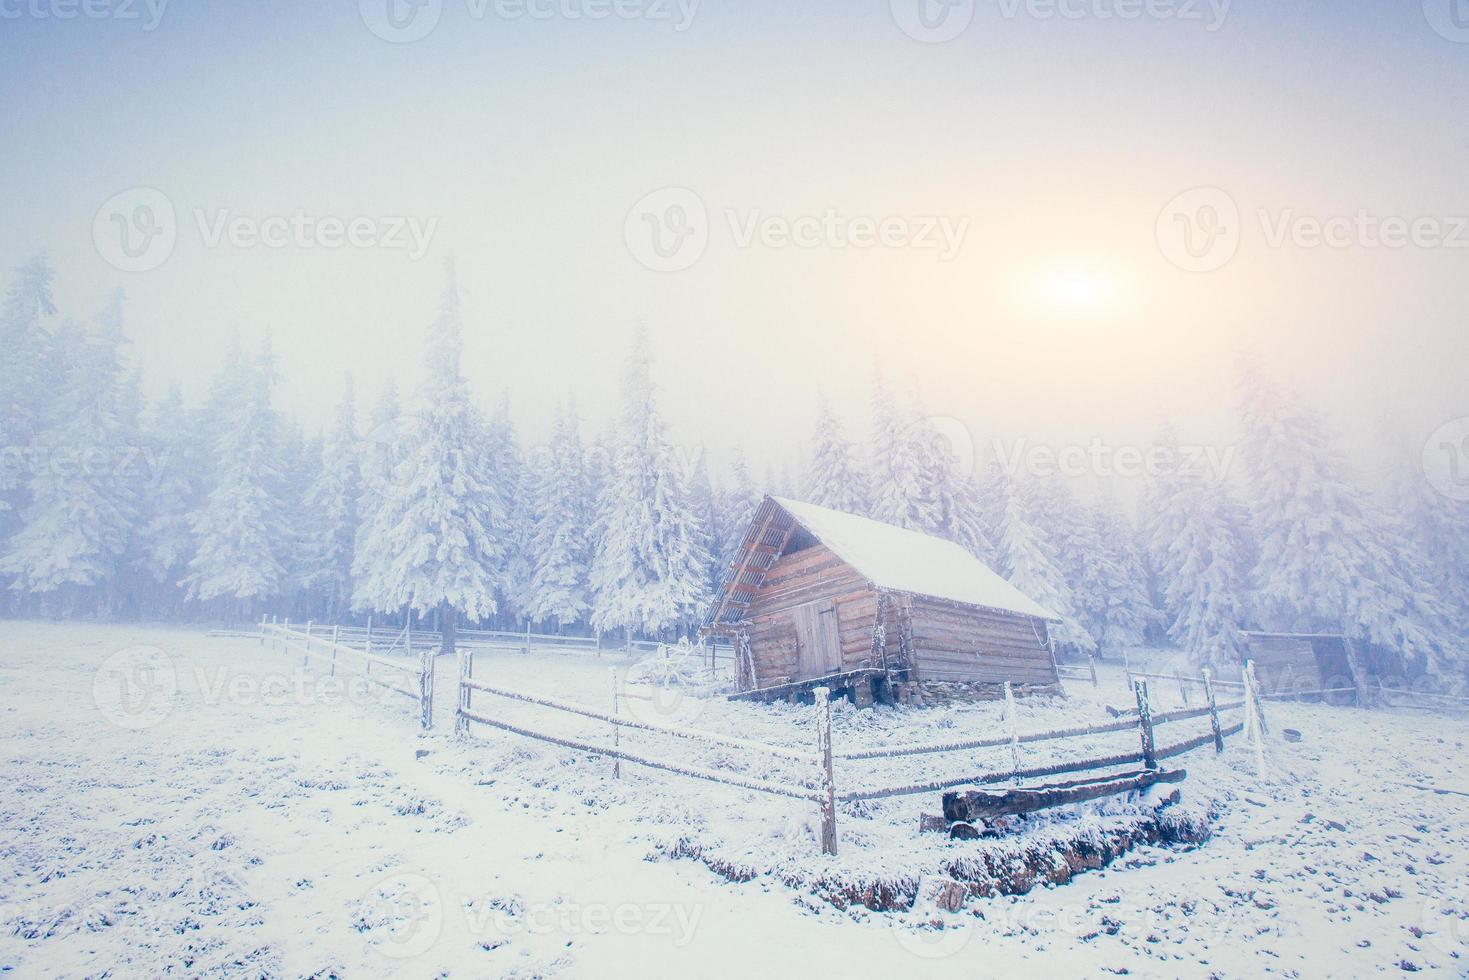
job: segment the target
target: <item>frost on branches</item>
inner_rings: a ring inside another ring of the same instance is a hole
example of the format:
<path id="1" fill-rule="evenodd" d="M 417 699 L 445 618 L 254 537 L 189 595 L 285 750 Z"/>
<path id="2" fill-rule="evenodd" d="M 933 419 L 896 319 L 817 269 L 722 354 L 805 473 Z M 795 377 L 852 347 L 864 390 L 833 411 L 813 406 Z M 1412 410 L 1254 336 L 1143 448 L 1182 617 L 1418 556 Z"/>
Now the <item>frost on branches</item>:
<path id="1" fill-rule="evenodd" d="M 658 635 L 680 624 L 689 624 L 701 614 L 705 599 L 704 580 L 709 559 L 700 541 L 703 536 L 689 503 L 685 479 L 657 411 L 646 334 L 639 330 L 624 374 L 623 407 L 616 450 L 601 502 L 603 537 L 591 574 L 594 597 L 591 624 L 601 630 L 623 629 Z"/>

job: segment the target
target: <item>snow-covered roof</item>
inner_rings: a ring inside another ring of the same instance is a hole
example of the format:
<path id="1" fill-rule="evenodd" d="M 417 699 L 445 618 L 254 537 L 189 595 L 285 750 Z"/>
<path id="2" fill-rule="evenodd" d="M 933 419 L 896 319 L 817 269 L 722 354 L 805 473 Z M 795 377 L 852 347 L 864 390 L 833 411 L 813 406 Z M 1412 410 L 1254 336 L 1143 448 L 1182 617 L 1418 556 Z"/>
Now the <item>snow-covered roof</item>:
<path id="1" fill-rule="evenodd" d="M 877 587 L 1015 613 L 1057 622 L 1061 618 L 1037 603 L 956 543 L 844 512 L 779 497 L 771 498 L 798 523 Z"/>

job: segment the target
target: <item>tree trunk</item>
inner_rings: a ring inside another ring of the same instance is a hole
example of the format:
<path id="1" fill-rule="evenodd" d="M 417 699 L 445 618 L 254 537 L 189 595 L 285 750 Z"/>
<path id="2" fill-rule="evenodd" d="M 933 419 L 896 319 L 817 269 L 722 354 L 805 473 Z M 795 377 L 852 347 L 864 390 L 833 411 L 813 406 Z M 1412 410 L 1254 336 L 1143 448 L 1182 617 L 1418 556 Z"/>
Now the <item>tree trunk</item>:
<path id="1" fill-rule="evenodd" d="M 454 655 L 456 650 L 456 610 L 446 603 L 440 606 L 439 617 L 442 640 L 441 647 L 441 653 L 448 656 Z"/>

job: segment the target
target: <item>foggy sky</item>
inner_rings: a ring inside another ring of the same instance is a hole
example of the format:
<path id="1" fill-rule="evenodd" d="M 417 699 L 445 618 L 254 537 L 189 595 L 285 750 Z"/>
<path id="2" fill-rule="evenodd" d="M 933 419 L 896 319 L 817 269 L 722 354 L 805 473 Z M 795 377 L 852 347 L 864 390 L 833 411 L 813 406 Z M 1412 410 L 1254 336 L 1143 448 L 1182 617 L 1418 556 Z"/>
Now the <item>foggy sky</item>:
<path id="1" fill-rule="evenodd" d="M 918 383 L 930 411 L 963 419 L 983 442 L 995 433 L 1041 441 L 1145 440 L 1165 413 L 1194 439 L 1229 438 L 1233 357 L 1249 348 L 1342 426 L 1364 460 L 1379 415 L 1393 413 L 1414 441 L 1469 409 L 1469 247 L 1271 247 L 1259 213 L 1451 219 L 1469 214 L 1468 45 L 1441 36 L 1416 0 L 1390 4 L 1235 1 L 1219 25 L 1204 1 L 1200 17 L 1101 18 L 1128 0 L 1071 0 L 1072 19 L 982 0 L 968 28 L 947 43 L 923 43 L 904 34 L 887 2 L 705 0 L 682 31 L 677 2 L 666 19 L 475 16 L 466 0 L 444 0 L 438 27 L 416 43 L 391 44 L 370 32 L 357 2 L 169 3 L 152 31 L 143 0 L 139 19 L 39 16 L 65 0 L 0 0 L 0 214 L 0 264 L 7 272 L 39 248 L 51 252 L 63 311 L 87 317 L 120 285 L 128 292 L 128 329 L 152 394 L 177 377 L 198 398 L 235 330 L 251 345 L 270 333 L 283 375 L 280 406 L 323 425 L 350 370 L 365 410 L 389 374 L 411 393 L 441 281 L 440 259 L 455 255 L 465 300 L 466 369 L 486 403 L 507 391 L 524 438 L 544 436 L 556 401 L 574 394 L 591 435 L 611 418 L 618 366 L 638 321 L 649 327 L 665 409 L 679 441 L 706 441 L 717 462 L 742 441 L 756 462 L 795 460 L 821 390 L 852 423 L 863 423 L 874 362 L 897 384 Z M 286 216 L 295 213 L 436 223 L 422 258 L 397 249 L 209 246 L 195 215 Z M 968 222 L 953 260 L 922 248 L 738 245 L 741 222 L 834 214 L 843 219 L 930 216 Z M 1158 215 L 1174 196 L 1197 186 L 1224 189 L 1242 212 L 1238 253 L 1219 270 L 1189 273 L 1171 263 L 1157 244 Z M 658 273 L 640 264 L 624 237 L 628 211 L 647 194 L 669 186 L 693 191 L 709 212 L 707 250 L 690 269 Z M 162 192 L 178 214 L 177 245 L 158 268 L 129 274 L 109 264 L 94 243 L 94 217 L 110 197 L 141 186 Z"/>

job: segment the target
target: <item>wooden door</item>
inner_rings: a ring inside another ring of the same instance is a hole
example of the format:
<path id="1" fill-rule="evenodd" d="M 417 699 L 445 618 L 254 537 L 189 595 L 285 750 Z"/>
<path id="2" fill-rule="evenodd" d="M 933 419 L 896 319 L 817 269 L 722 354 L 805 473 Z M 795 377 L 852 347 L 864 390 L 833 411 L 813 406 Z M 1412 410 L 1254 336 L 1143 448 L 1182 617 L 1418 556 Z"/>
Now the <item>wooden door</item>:
<path id="1" fill-rule="evenodd" d="M 797 660 L 796 673 L 798 679 L 808 679 L 836 673 L 841 670 L 841 652 L 838 620 L 834 604 L 830 599 L 797 606 L 793 612 L 797 647 Z"/>

